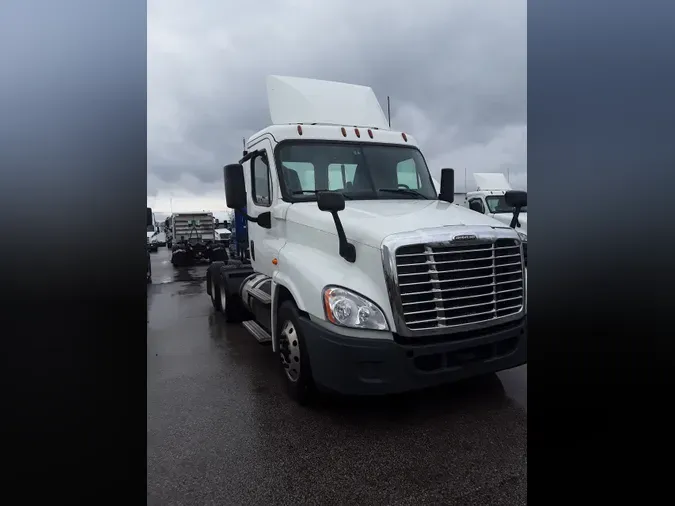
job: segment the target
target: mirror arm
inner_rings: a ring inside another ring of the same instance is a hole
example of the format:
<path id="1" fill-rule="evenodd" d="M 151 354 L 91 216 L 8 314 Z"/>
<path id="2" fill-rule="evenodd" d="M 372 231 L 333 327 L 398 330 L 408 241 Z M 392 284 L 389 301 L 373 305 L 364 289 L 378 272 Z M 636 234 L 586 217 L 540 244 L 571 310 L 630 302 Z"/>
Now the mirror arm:
<path id="1" fill-rule="evenodd" d="M 246 220 L 253 223 L 257 223 L 258 221 L 257 217 L 254 217 L 249 215 L 242 210 L 240 209 L 238 210 L 237 210 Z"/>
<path id="2" fill-rule="evenodd" d="M 512 219 L 510 225 L 510 227 L 515 229 L 517 225 L 518 226 L 519 226 L 519 222 L 518 220 L 521 209 L 520 207 L 515 207 L 514 210 Z"/>
<path id="3" fill-rule="evenodd" d="M 337 233 L 339 242 L 339 252 L 340 256 L 350 263 L 354 263 L 356 259 L 356 253 L 355 246 L 347 241 L 346 235 L 337 211 L 330 212 L 333 218 Z"/>

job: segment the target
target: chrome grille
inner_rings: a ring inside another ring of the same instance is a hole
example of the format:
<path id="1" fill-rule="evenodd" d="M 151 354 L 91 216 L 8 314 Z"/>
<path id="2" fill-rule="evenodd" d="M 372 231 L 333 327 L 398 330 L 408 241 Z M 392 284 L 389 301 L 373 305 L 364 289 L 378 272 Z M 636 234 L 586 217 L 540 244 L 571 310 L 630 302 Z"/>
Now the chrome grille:
<path id="1" fill-rule="evenodd" d="M 459 245 L 437 244 L 418 244 L 397 247 L 395 254 L 399 294 L 404 324 L 412 331 L 461 326 L 493 320 L 520 312 L 523 308 L 524 299 L 523 284 L 523 267 L 520 242 L 514 239 L 499 238 L 493 241 L 482 241 Z"/>

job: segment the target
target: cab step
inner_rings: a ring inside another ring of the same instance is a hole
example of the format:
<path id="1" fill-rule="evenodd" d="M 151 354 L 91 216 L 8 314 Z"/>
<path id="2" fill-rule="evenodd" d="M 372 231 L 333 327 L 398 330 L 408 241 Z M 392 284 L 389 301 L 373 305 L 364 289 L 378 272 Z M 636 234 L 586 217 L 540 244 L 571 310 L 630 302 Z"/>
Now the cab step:
<path id="1" fill-rule="evenodd" d="M 248 320 L 241 323 L 255 338 L 259 343 L 263 344 L 267 343 L 271 343 L 272 339 L 270 334 L 254 320 Z"/>

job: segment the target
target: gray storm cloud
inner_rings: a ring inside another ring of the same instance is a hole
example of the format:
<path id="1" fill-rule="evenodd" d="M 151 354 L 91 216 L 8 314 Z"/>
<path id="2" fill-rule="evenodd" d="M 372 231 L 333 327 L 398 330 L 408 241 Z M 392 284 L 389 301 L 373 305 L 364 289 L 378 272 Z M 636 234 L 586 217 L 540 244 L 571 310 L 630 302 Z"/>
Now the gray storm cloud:
<path id="1" fill-rule="evenodd" d="M 148 0 L 148 196 L 181 189 L 196 196 L 222 194 L 222 166 L 240 158 L 243 139 L 269 124 L 264 78 L 270 74 L 291 75 L 371 85 L 384 107 L 388 94 L 392 101 L 392 128 L 412 133 L 419 141 L 435 177 L 442 167 L 454 167 L 459 174 L 475 172 L 508 171 L 515 187 L 526 187 L 526 0 L 434 0 L 411 2 L 382 0 L 326 2 L 295 0 L 261 0 L 249 3 L 218 0 Z M 458 176 L 457 189 L 463 189 L 463 177 Z"/>

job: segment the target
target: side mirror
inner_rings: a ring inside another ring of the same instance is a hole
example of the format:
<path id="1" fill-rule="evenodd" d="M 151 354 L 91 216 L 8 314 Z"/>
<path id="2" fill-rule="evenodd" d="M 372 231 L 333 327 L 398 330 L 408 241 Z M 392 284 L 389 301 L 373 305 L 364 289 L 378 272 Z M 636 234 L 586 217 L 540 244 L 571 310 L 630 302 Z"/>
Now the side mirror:
<path id="1" fill-rule="evenodd" d="M 527 192 L 523 191 L 512 190 L 505 192 L 505 202 L 509 207 L 520 208 L 527 206 Z"/>
<path id="2" fill-rule="evenodd" d="M 152 214 L 152 208 L 147 207 L 146 214 L 146 227 L 153 226 L 154 226 L 154 222 Z"/>
<path id="3" fill-rule="evenodd" d="M 229 164 L 224 167 L 224 174 L 225 194 L 228 208 L 233 209 L 241 213 L 246 220 L 256 223 L 263 228 L 271 229 L 271 212 L 266 212 L 262 213 L 256 217 L 251 217 L 244 211 L 247 205 L 247 201 L 243 167 L 241 163 L 236 164 Z"/>
<path id="4" fill-rule="evenodd" d="M 271 229 L 271 213 L 269 212 L 264 212 L 260 214 L 255 218 L 256 223 L 261 227 L 267 229 Z"/>
<path id="5" fill-rule="evenodd" d="M 441 174 L 440 191 L 438 196 L 439 200 L 445 201 L 449 203 L 453 203 L 454 199 L 454 170 L 451 168 L 445 168 L 441 170 Z"/>
<path id="6" fill-rule="evenodd" d="M 317 196 L 317 202 L 318 206 L 321 211 L 330 212 L 337 212 L 341 211 L 345 209 L 345 200 L 344 196 L 340 193 L 327 191 L 328 192 L 319 192 Z"/>
<path id="7" fill-rule="evenodd" d="M 243 168 L 242 164 L 229 164 L 224 167 L 224 175 L 225 195 L 228 208 L 238 210 L 246 207 L 246 193 Z"/>

